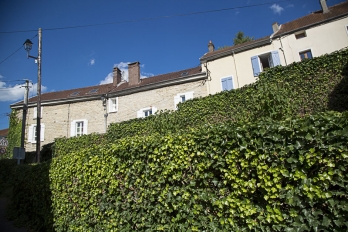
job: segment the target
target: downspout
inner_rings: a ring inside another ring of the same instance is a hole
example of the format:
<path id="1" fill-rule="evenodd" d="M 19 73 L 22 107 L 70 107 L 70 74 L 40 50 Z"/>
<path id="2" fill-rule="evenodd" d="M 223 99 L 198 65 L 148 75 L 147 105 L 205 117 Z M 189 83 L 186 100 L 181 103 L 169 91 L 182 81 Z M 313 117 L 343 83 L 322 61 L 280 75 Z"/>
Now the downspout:
<path id="1" fill-rule="evenodd" d="M 284 51 L 282 41 L 280 36 L 279 38 L 281 46 L 280 50 L 282 51 L 284 58 L 285 64 L 287 67 L 287 61 L 285 56 L 285 52 Z"/>
<path id="2" fill-rule="evenodd" d="M 208 81 L 211 81 L 211 78 L 209 78 L 210 76 L 210 72 L 207 67 L 207 61 L 203 64 L 206 69 L 206 74 L 208 78 L 206 79 L 208 80 L 207 83 L 207 90 L 209 96 L 210 94 L 210 82 Z"/>
<path id="3" fill-rule="evenodd" d="M 238 88 L 240 88 L 238 75 L 236 63 L 235 58 L 235 53 L 236 52 L 232 51 L 232 55 L 233 53 L 232 57 L 233 55 L 234 64 L 236 72 L 236 75 Z"/>

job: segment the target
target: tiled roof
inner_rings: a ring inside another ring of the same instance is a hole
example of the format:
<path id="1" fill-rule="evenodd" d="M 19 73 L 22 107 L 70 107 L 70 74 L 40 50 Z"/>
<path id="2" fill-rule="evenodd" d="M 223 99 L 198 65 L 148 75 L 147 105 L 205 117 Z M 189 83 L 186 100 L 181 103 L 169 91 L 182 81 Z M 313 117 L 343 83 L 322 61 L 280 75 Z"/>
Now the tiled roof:
<path id="1" fill-rule="evenodd" d="M 213 51 L 214 52 L 209 52 L 204 55 L 204 56 L 200 58 L 202 60 L 211 57 L 218 56 L 222 55 L 226 53 L 227 54 L 231 52 L 232 51 L 241 50 L 245 50 L 260 46 L 259 45 L 260 43 L 265 41 L 268 42 L 270 41 L 269 36 L 267 36 L 251 41 L 236 45 Z M 243 49 L 244 48 L 246 49 Z"/>
<path id="2" fill-rule="evenodd" d="M 4 129 L 0 130 L 0 137 L 7 137 L 8 133 L 8 129 L 9 131 L 8 127 L 7 129 Z"/>
<path id="3" fill-rule="evenodd" d="M 174 72 L 141 79 L 138 85 L 129 86 L 129 82 L 125 82 L 116 87 L 113 86 L 113 83 L 80 88 L 60 91 L 54 92 L 50 92 L 41 94 L 41 102 L 60 101 L 85 98 L 91 97 L 91 98 L 99 96 L 106 93 L 115 93 L 115 95 L 119 91 L 136 88 L 162 82 L 170 81 L 171 80 L 184 78 L 190 76 L 201 73 L 201 66 L 196 67 Z M 37 96 L 36 96 L 29 99 L 28 104 L 37 102 Z M 23 104 L 23 101 L 16 103 L 10 106 L 15 106 Z M 186 75 L 181 75 L 184 73 Z M 79 92 L 75 95 L 73 94 Z"/>
<path id="4" fill-rule="evenodd" d="M 322 10 L 314 12 L 310 14 L 292 21 L 284 24 L 282 24 L 280 30 L 273 36 L 276 37 L 286 34 L 294 32 L 294 31 L 313 26 L 317 24 L 320 24 L 325 22 L 328 21 L 336 19 L 348 14 L 348 1 L 346 1 L 339 4 L 329 7 L 329 12 L 325 13 L 322 12 Z"/>

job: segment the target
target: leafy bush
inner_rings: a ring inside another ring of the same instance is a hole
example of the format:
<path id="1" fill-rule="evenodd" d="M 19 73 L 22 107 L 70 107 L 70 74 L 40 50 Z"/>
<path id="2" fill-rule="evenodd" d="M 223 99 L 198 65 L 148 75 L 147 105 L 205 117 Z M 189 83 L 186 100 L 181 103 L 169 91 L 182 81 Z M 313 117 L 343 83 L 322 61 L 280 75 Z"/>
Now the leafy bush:
<path id="1" fill-rule="evenodd" d="M 348 206 L 348 176 L 346 171 L 348 167 L 348 113 L 328 112 L 315 115 L 278 121 L 270 119 L 255 123 L 231 124 L 208 126 L 192 129 L 188 132 L 119 139 L 115 144 L 91 146 L 54 159 L 51 165 L 50 174 L 55 231 L 152 231 L 156 230 L 173 231 L 240 231 L 244 230 L 265 231 L 347 231 Z"/>
<path id="2" fill-rule="evenodd" d="M 7 138 L 8 142 L 8 146 L 6 150 L 6 152 L 3 158 L 7 158 L 11 159 L 13 156 L 13 148 L 15 147 L 19 147 L 21 142 L 21 134 L 22 124 L 22 120 L 20 120 L 18 116 L 18 112 L 15 110 L 14 109 L 11 113 L 10 118 L 10 124 L 8 136 Z"/>

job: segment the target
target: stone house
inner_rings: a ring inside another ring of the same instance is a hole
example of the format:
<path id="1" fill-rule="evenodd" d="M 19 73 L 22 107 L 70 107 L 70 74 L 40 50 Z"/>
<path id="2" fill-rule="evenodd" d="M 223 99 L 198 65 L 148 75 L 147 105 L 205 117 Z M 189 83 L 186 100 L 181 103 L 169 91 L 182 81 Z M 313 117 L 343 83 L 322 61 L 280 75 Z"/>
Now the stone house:
<path id="1" fill-rule="evenodd" d="M 326 0 L 320 0 L 321 10 L 315 12 L 287 23 L 280 25 L 277 23 L 272 24 L 273 34 L 252 41 L 218 50 L 215 50 L 211 40 L 208 45 L 208 52 L 200 58 L 202 70 L 205 70 L 208 76 L 208 80 L 206 85 L 208 94 L 214 94 L 221 91 L 238 88 L 256 81 L 258 76 L 264 69 L 273 67 L 279 65 L 287 65 L 308 58 L 316 57 L 321 55 L 339 50 L 348 46 L 348 0 L 328 8 Z"/>
<path id="2" fill-rule="evenodd" d="M 8 139 L 7 141 L 8 131 L 10 130 L 6 129 L 2 129 L 1 131 L 0 129 L 0 158 L 2 158 L 2 157 L 6 152 L 8 145 Z"/>
<path id="3" fill-rule="evenodd" d="M 207 96 L 205 83 L 206 79 L 206 74 L 202 72 L 200 66 L 188 69 L 165 74 L 142 79 L 140 79 L 140 62 L 135 62 L 128 65 L 129 81 L 122 80 L 121 72 L 116 66 L 113 70 L 113 83 L 54 92 L 45 93 L 41 95 L 41 146 L 54 141 L 58 137 L 70 137 L 93 133 L 105 133 L 107 125 L 135 118 L 147 117 L 157 111 L 166 109 L 175 110 L 178 103 L 197 97 Z M 28 111 L 26 121 L 26 151 L 34 151 L 36 148 L 36 123 L 37 111 L 36 107 L 37 97 L 29 98 L 28 105 Z M 11 105 L 11 109 L 18 109 L 18 115 L 22 115 L 22 101 Z"/>

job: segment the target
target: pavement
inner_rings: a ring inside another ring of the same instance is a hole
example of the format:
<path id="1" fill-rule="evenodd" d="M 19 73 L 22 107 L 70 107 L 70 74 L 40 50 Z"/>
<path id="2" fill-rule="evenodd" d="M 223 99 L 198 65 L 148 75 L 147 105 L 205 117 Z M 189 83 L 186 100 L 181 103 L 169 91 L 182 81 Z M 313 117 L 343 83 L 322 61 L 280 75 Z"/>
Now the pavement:
<path id="1" fill-rule="evenodd" d="M 7 198 L 1 197 L 0 198 L 0 232 L 29 232 L 27 229 L 23 228 L 16 228 L 11 221 L 8 220 L 5 215 L 6 210 L 6 206 L 7 206 L 9 202 Z"/>

